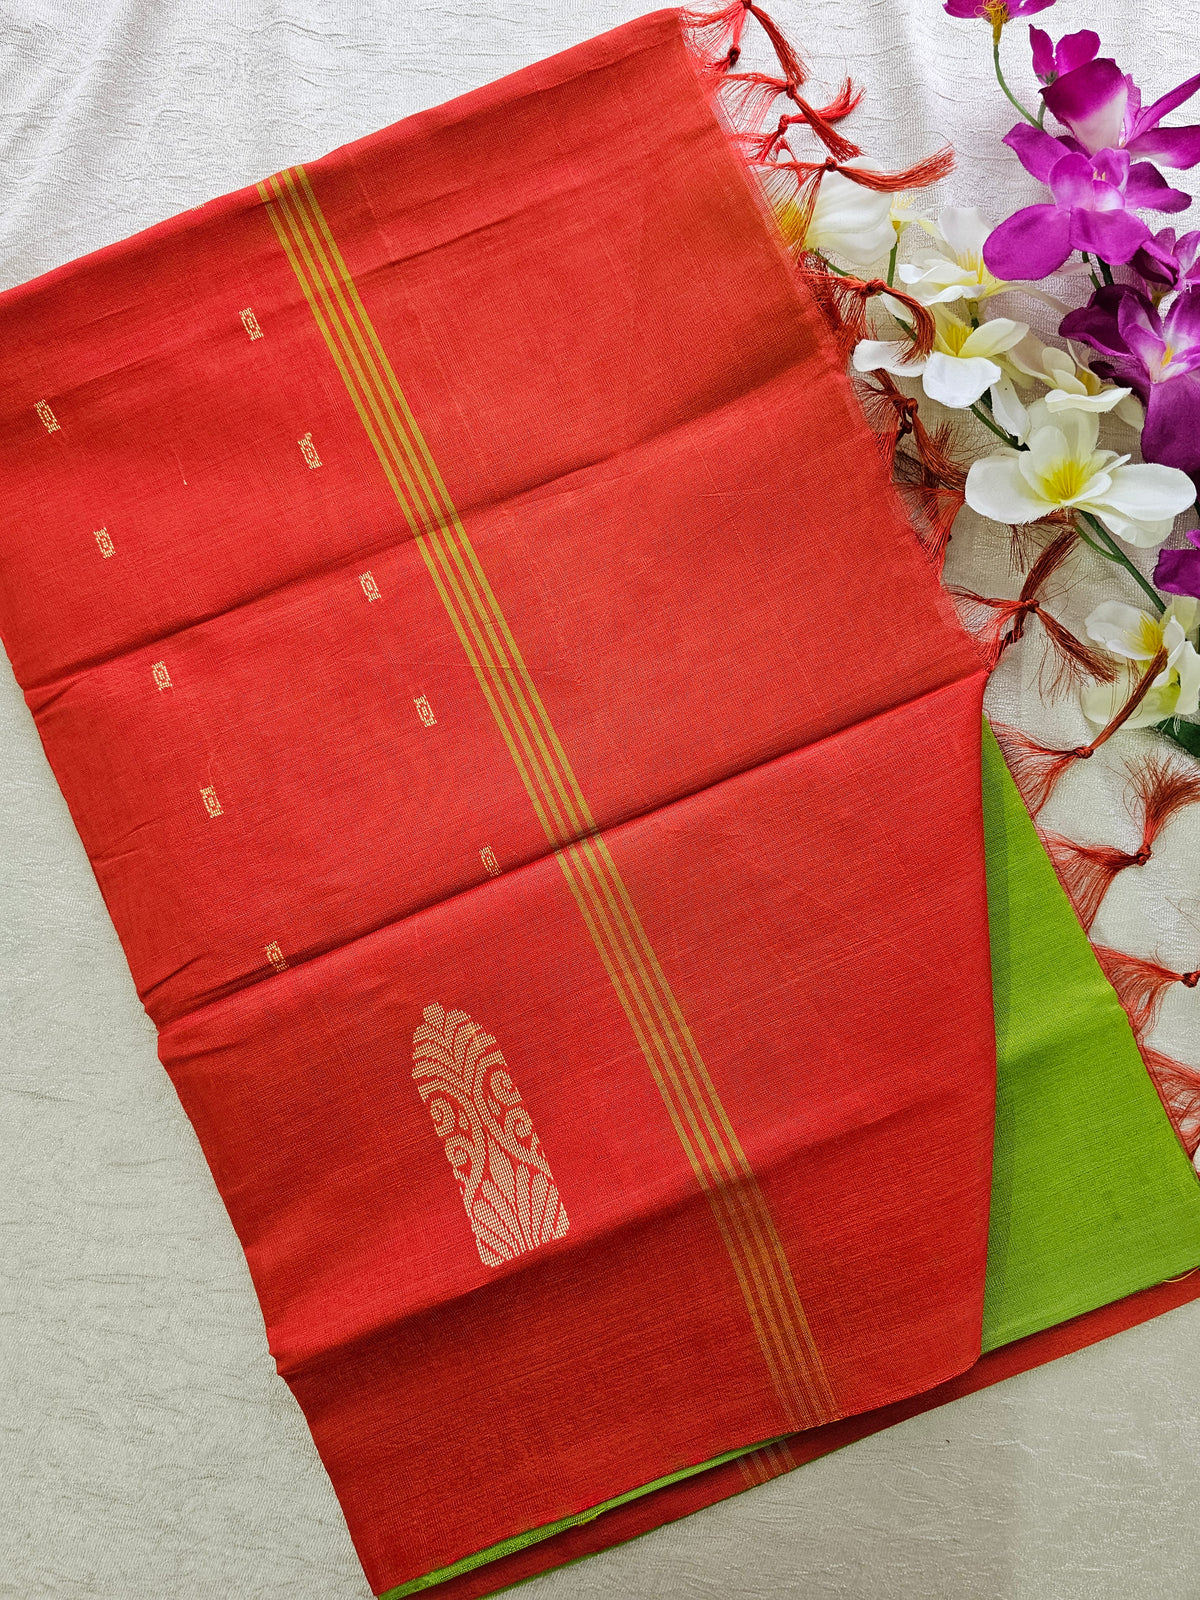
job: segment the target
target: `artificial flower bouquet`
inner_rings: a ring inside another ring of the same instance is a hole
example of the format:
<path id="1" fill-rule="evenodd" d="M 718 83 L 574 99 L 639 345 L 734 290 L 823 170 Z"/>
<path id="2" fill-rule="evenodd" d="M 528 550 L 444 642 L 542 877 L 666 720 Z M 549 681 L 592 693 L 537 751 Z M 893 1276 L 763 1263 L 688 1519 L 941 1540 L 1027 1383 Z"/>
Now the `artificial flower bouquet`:
<path id="1" fill-rule="evenodd" d="M 1022 117 L 1003 138 L 1025 169 L 1048 188 L 1049 200 L 1022 208 L 990 229 L 975 208 L 946 207 L 936 223 L 917 219 L 933 246 L 888 274 L 932 312 L 936 330 L 928 353 L 918 353 L 904 307 L 885 297 L 900 337 L 859 340 L 852 355 L 857 372 L 919 377 L 924 394 L 953 410 L 969 410 L 1001 446 L 967 467 L 963 498 L 974 511 L 1016 529 L 1068 533 L 1126 572 L 1087 620 L 1086 632 L 1098 651 L 1051 629 L 1063 681 L 1079 679 L 1084 716 L 1099 729 L 1153 726 L 1200 755 L 1200 727 L 1188 720 L 1200 707 L 1200 658 L 1194 642 L 1200 607 L 1200 548 L 1161 550 L 1151 583 L 1126 550 L 1162 546 L 1180 514 L 1194 506 L 1200 474 L 1200 232 L 1153 231 L 1142 213 L 1185 211 L 1192 196 L 1168 183 L 1159 167 L 1189 168 L 1200 161 L 1200 126 L 1163 127 L 1163 119 L 1200 89 L 1200 73 L 1144 107 L 1140 90 L 1087 29 L 1054 41 L 1040 27 L 1029 26 L 1033 71 L 1042 86 L 1036 115 L 1008 87 L 999 61 L 1003 29 L 1016 17 L 1046 9 L 1054 0 L 946 0 L 947 13 L 990 23 L 997 83 Z M 1027 740 L 1008 738 L 1007 750 L 1036 808 L 1065 764 Z M 1040 602 L 1036 590 L 1012 609 L 996 604 L 980 632 L 993 661 Z M 1024 296 L 1052 309 L 1061 344 L 1045 343 L 1023 321 L 992 313 L 994 301 Z M 1038 283 L 1064 273 L 1087 292 L 1084 304 L 1066 306 Z M 1100 447 L 1100 416 L 1107 412 L 1125 428 L 1127 449 Z M 989 608 L 981 596 L 965 595 L 967 617 Z"/>
<path id="2" fill-rule="evenodd" d="M 1000 45 L 1010 22 L 1052 6 L 1055 0 L 945 0 L 946 13 L 987 24 L 998 86 L 1020 117 L 1003 141 L 1049 195 L 991 226 L 976 206 L 946 205 L 935 218 L 919 214 L 912 193 L 947 175 L 954 160 L 947 149 L 902 172 L 885 172 L 841 131 L 862 95 L 848 80 L 825 106 L 806 98 L 807 67 L 753 0 L 737 0 L 714 17 L 695 16 L 728 120 L 771 202 L 798 269 L 827 315 L 915 527 L 939 572 L 963 506 L 1011 530 L 1012 561 L 1023 580 L 1015 597 L 950 587 L 990 669 L 1036 624 L 1045 650 L 1037 681 L 1044 701 L 1074 693 L 1093 737 L 1062 749 L 992 721 L 1014 777 L 1035 819 L 1065 773 L 1122 729 L 1153 729 L 1162 737 L 1127 760 L 1128 808 L 1141 836 L 1135 848 L 1076 843 L 1042 827 L 1043 841 L 1086 929 L 1118 872 L 1146 864 L 1163 826 L 1200 798 L 1200 651 L 1200 531 L 1189 530 L 1183 548 L 1165 547 L 1200 486 L 1200 233 L 1152 227 L 1145 214 L 1184 212 L 1193 200 L 1162 173 L 1200 164 L 1200 125 L 1163 126 L 1200 88 L 1200 73 L 1144 106 L 1140 90 L 1088 29 L 1058 39 L 1030 25 L 1031 68 L 1041 87 L 1036 110 L 1022 103 L 1003 76 Z M 1168 988 L 1200 984 L 1200 974 L 1096 945 L 1096 952 L 1125 1005 L 1151 1075 L 1187 1151 L 1200 1163 L 1200 1074 L 1147 1045 Z M 1050 588 L 1082 546 L 1104 559 L 1105 593 L 1075 632 L 1049 607 Z M 758 20 L 776 56 L 773 70 L 751 70 L 743 56 L 747 18 Z"/>

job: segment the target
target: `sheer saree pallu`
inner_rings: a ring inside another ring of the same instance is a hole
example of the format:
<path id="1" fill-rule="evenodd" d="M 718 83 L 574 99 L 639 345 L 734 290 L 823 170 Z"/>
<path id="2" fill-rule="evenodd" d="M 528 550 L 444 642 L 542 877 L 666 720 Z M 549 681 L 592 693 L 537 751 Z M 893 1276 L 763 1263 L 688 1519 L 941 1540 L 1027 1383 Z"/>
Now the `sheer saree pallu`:
<path id="1" fill-rule="evenodd" d="M 409 1593 L 737 1453 L 925 1392 L 970 1368 L 981 1349 L 996 1067 L 980 795 L 981 666 L 900 512 L 821 315 L 803 293 L 691 59 L 679 15 L 662 11 L 454 103 L 178 218 L 2 297 L 3 639 L 96 872 L 171 1073 L 247 1253 L 275 1359 L 303 1408 L 376 1592 Z"/>

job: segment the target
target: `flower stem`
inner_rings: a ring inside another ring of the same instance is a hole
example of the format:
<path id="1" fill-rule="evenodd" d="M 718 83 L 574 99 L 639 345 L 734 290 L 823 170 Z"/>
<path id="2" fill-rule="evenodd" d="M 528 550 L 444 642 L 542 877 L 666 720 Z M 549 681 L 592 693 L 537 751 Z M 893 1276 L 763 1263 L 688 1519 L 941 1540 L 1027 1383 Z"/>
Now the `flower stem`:
<path id="1" fill-rule="evenodd" d="M 1097 255 L 1096 262 L 1099 267 L 1105 283 L 1112 286 L 1114 280 L 1111 268 L 1108 263 Z"/>
<path id="2" fill-rule="evenodd" d="M 1096 272 L 1092 265 L 1091 256 L 1085 251 L 1081 251 L 1081 257 L 1088 268 L 1091 279 L 1095 288 L 1098 289 L 1102 286 L 1102 280 L 1098 277 Z"/>
<path id="3" fill-rule="evenodd" d="M 889 287 L 894 286 L 894 276 L 896 268 L 899 243 L 899 236 L 898 234 L 892 248 L 889 257 L 886 277 L 886 281 Z"/>
<path id="4" fill-rule="evenodd" d="M 1002 91 L 1011 103 L 1024 119 L 1035 127 L 1039 126 L 1037 118 L 1026 109 L 1016 98 L 1006 83 L 1000 64 L 999 46 L 1000 42 L 1000 33 L 998 29 L 994 34 L 993 47 L 993 57 L 995 73 L 999 85 Z"/>
<path id="5" fill-rule="evenodd" d="M 1043 99 L 1039 109 L 1035 124 L 1040 128 L 1044 128 L 1044 121 L 1047 109 L 1047 102 Z"/>
<path id="6" fill-rule="evenodd" d="M 1153 587 L 1140 571 L 1116 544 L 1112 537 L 1097 519 L 1088 512 L 1078 511 L 1077 515 L 1098 537 L 1101 542 L 1097 543 L 1084 532 L 1082 526 L 1077 525 L 1077 532 L 1086 544 L 1108 559 L 1124 566 L 1150 599 L 1159 615 L 1166 610 L 1164 602 Z"/>
<path id="7" fill-rule="evenodd" d="M 845 277 L 853 277 L 854 275 L 846 269 L 841 268 L 831 261 L 823 254 L 819 252 L 815 252 L 818 258 L 827 269 L 837 275 Z"/>
<path id="8" fill-rule="evenodd" d="M 977 418 L 1008 446 L 1018 448 L 1018 441 L 998 425 L 979 403 L 975 402 L 970 409 Z"/>

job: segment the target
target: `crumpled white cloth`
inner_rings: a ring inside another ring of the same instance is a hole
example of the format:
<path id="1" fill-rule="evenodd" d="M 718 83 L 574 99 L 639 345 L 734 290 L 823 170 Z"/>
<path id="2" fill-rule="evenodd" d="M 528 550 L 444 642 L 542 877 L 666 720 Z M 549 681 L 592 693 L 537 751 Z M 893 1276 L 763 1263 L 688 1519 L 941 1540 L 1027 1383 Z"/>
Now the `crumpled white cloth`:
<path id="1" fill-rule="evenodd" d="M 245 1265 L 193 1136 L 154 1054 L 154 1042 L 81 847 L 7 666 L 0 666 L 0 1119 L 4 1130 L 0 1438 L 0 1595 L 15 1600 L 364 1600 L 367 1589 L 299 1413 L 269 1360 Z M 530 1595 L 687 1600 L 803 1595 L 806 1600 L 1093 1600 L 1198 1592 L 1194 1529 L 1200 1525 L 1200 1307 L 1192 1306 L 1114 1341 L 914 1421 L 646 1539 L 540 1581 Z M 366 0 L 9 0 L 0 28 L 0 283 L 11 285 L 297 160 L 303 160 L 619 23 L 644 8 L 637 0 L 398 5 Z M 950 139 L 960 155 L 943 195 L 999 216 L 1037 190 L 997 140 L 1012 120 L 991 79 L 986 25 L 949 21 L 934 0 L 779 0 L 772 8 L 831 86 L 849 69 L 871 91 L 854 134 L 884 165 L 904 165 Z M 1118 879 L 1095 928 L 1108 943 L 1189 966 L 1200 960 L 1200 810 L 1173 820 L 1153 863 Z M 1056 35 L 1089 25 L 1155 95 L 1198 67 L 1191 15 L 1163 0 L 1103 0 L 1094 8 L 1066 0 L 1036 20 Z M 1133 837 L 1115 770 L 1148 736 L 1126 735 L 1064 781 L 1044 820 L 1073 838 L 1126 843 Z M 1074 742 L 1085 730 L 1072 702 L 1044 711 L 1032 690 L 1036 649 L 1011 651 L 990 692 L 995 715 Z M 968 531 L 965 518 L 951 550 L 950 575 L 988 593 L 1016 592 L 1000 533 Z M 1200 994 L 1172 992 L 1155 1043 L 1186 1060 L 1200 1061 Z M 1080 560 L 1064 615 L 1077 628 L 1109 578 Z M 1022 24 L 1004 40 L 1013 84 L 1031 92 Z"/>

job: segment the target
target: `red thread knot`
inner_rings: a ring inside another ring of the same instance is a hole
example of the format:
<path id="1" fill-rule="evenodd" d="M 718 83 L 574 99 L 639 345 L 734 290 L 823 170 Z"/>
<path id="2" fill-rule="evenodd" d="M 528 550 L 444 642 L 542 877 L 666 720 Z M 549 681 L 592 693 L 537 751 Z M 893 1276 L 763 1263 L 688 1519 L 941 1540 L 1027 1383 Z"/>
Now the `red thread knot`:
<path id="1" fill-rule="evenodd" d="M 727 67 L 731 68 L 735 66 L 740 57 L 741 52 L 739 45 L 733 45 L 729 51 L 726 60 Z"/>
<path id="2" fill-rule="evenodd" d="M 1195 988 L 1200 981 L 1200 969 L 1181 975 L 1181 981 L 1187 988 Z"/>
<path id="3" fill-rule="evenodd" d="M 906 397 L 896 407 L 900 419 L 898 427 L 898 436 L 901 437 L 912 432 L 914 429 L 919 407 L 916 399 L 912 397 Z"/>
<path id="4" fill-rule="evenodd" d="M 1143 846 L 1130 858 L 1132 863 L 1143 867 L 1151 858 L 1151 851 L 1149 847 Z"/>
<path id="5" fill-rule="evenodd" d="M 860 285 L 857 292 L 864 298 L 868 298 L 878 294 L 890 292 L 890 287 L 885 280 L 875 278 L 864 282 Z"/>
<path id="6" fill-rule="evenodd" d="M 828 156 L 823 162 L 821 170 L 826 171 L 835 171 L 839 170 L 839 163 L 836 158 L 832 156 Z"/>
<path id="7" fill-rule="evenodd" d="M 1095 753 L 1093 747 L 1089 745 L 1074 748 L 1070 753 L 1077 758 L 1082 759 L 1088 759 Z"/>

